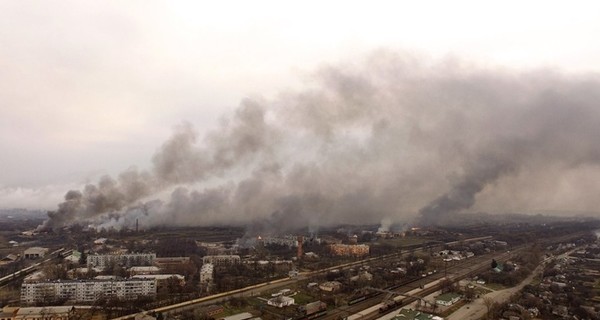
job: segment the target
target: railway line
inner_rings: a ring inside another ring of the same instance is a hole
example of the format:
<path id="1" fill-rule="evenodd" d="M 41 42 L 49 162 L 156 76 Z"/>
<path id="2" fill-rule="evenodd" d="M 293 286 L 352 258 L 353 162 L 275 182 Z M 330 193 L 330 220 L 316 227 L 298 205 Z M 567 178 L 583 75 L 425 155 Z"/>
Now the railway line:
<path id="1" fill-rule="evenodd" d="M 393 298 L 394 304 L 385 308 L 385 313 L 392 312 L 418 299 L 417 297 L 424 297 L 441 289 L 441 282 L 445 277 L 442 271 L 427 277 L 416 279 L 403 284 L 391 287 L 386 289 L 396 292 L 398 297 Z M 380 299 L 381 295 L 375 295 L 359 303 L 342 307 L 329 311 L 327 315 L 321 318 L 324 320 L 346 319 L 351 320 L 365 319 L 370 320 L 381 316 L 381 310 L 384 305 Z M 496 254 L 489 254 L 468 259 L 459 262 L 448 267 L 447 274 L 450 279 L 455 280 L 459 280 L 470 275 L 489 269 L 489 263 L 493 257 L 499 261 L 503 261 L 524 248 L 517 248 L 511 253 L 505 253 L 499 256 Z"/>
<path id="2" fill-rule="evenodd" d="M 71 254 L 74 250 L 66 250 L 65 248 L 61 248 L 54 251 L 49 254 L 45 259 L 41 261 L 19 270 L 15 272 L 0 278 L 0 287 L 4 287 L 9 283 L 16 280 L 26 276 L 40 269 L 43 265 L 53 261 L 54 260 L 59 258 L 63 258 Z"/>
<path id="3" fill-rule="evenodd" d="M 342 270 L 374 262 L 387 260 L 401 257 L 407 254 L 425 250 L 427 246 L 413 248 L 409 250 L 404 250 L 381 256 L 369 258 L 362 260 L 334 266 L 319 270 L 307 272 L 301 272 L 297 278 L 285 278 L 262 283 L 234 290 L 170 305 L 149 310 L 144 312 L 132 314 L 116 318 L 113 320 L 123 320 L 134 319 L 136 315 L 147 313 L 174 314 L 189 310 L 192 310 L 200 306 L 222 302 L 230 297 L 239 296 L 253 296 L 262 291 L 291 284 L 297 281 L 308 277 L 326 273 L 336 269 Z M 479 237 L 461 240 L 464 243 L 486 239 L 491 237 Z"/>
<path id="4" fill-rule="evenodd" d="M 441 289 L 440 280 L 436 280 L 421 288 L 415 288 L 406 292 L 413 297 L 404 297 L 400 295 L 394 299 L 396 303 L 390 308 L 381 313 L 382 303 L 373 303 L 368 307 L 355 313 L 347 313 L 348 316 L 338 313 L 330 313 L 326 319 L 365 320 L 384 320 L 391 319 L 397 310 L 417 300 L 414 296 L 424 297 L 433 293 Z M 514 247 L 512 251 L 496 257 L 488 255 L 487 260 L 484 259 L 485 256 L 479 256 L 484 260 L 477 263 L 470 259 L 471 265 L 465 268 L 462 272 L 456 273 L 452 270 L 448 270 L 451 277 L 454 281 L 463 279 L 463 278 L 483 272 L 489 268 L 489 259 L 494 258 L 498 261 L 505 261 L 509 259 L 515 254 L 525 249 L 528 246 L 523 245 Z M 538 243 L 545 245 L 554 242 L 567 240 L 576 238 L 585 234 L 585 232 L 582 232 L 543 240 Z M 406 288 L 410 289 L 410 285 Z M 402 292 L 402 289 L 397 290 Z"/>

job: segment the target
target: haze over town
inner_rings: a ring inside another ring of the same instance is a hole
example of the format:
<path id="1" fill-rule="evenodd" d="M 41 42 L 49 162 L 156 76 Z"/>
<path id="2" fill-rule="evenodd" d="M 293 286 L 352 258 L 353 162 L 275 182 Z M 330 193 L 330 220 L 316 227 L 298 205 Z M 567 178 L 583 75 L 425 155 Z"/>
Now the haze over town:
<path id="1" fill-rule="evenodd" d="M 30 2 L 2 3 L 2 29 L 0 57 L 5 71 L 0 78 L 4 106 L 0 111 L 3 169 L 0 175 L 0 206 L 52 210 L 47 227 L 54 228 L 77 222 L 109 226 L 130 225 L 143 216 L 145 225 L 180 225 L 243 224 L 265 219 L 275 226 L 282 220 L 306 224 L 406 222 L 433 223 L 455 212 L 508 212 L 594 215 L 600 201 L 596 196 L 599 150 L 595 142 L 600 122 L 598 107 L 598 48 L 593 39 L 598 28 L 592 4 L 573 5 L 545 4 L 543 11 L 535 4 L 504 3 L 491 7 L 467 1 L 458 4 L 422 3 L 411 6 L 387 2 L 367 7 L 354 3 L 284 5 L 277 3 L 218 5 L 151 2 L 105 3 L 63 2 L 59 5 Z"/>
<path id="2" fill-rule="evenodd" d="M 506 1 L 495 3 L 476 1 L 299 1 L 120 1 L 0 1 L 0 320 L 485 320 L 600 319 L 600 106 L 599 4 L 589 1 Z"/>

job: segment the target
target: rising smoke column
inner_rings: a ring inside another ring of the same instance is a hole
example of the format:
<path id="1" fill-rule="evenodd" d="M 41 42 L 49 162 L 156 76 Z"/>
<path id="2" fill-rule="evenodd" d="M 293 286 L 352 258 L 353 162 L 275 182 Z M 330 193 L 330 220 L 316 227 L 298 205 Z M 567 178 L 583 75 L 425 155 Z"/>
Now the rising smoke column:
<path id="1" fill-rule="evenodd" d="M 522 199 L 533 207 L 552 199 L 561 199 L 560 177 L 576 170 L 587 170 L 600 177 L 600 151 L 597 140 L 600 135 L 600 82 L 597 76 L 588 74 L 568 75 L 546 70 L 522 71 L 482 69 L 454 61 L 427 61 L 412 56 L 381 51 L 360 62 L 322 68 L 305 90 L 285 92 L 272 101 L 245 99 L 230 119 L 200 139 L 189 124 L 181 125 L 153 158 L 153 167 L 148 173 L 132 171 L 133 178 L 119 178 L 106 186 L 88 186 L 81 192 L 69 192 L 65 201 L 46 223 L 47 227 L 54 228 L 82 221 L 93 221 L 101 225 L 122 226 L 139 214 L 151 225 L 254 224 L 282 230 L 286 228 L 344 223 L 376 223 L 387 217 L 391 223 L 404 222 L 417 216 L 426 224 L 442 223 L 454 213 L 476 208 L 481 203 L 493 203 L 501 209 L 503 204 L 494 200 L 498 193 L 509 199 Z M 581 197 L 565 204 L 589 208 L 596 206 L 593 188 L 575 187 Z M 139 205 L 165 189 L 172 193 L 169 198 L 154 202 L 142 211 Z M 117 212 L 110 219 L 103 214 Z"/>
<path id="2" fill-rule="evenodd" d="M 465 174 L 452 184 L 450 190 L 432 201 L 419 211 L 421 217 L 420 222 L 426 225 L 438 225 L 447 223 L 452 213 L 471 208 L 475 203 L 475 197 L 489 184 L 494 182 L 500 177 L 510 173 L 517 169 L 517 164 L 510 159 L 503 159 L 488 156 L 480 159 L 471 166 L 465 169 Z"/>
<path id="3" fill-rule="evenodd" d="M 55 229 L 82 221 L 92 220 L 98 216 L 107 213 L 116 213 L 130 209 L 135 209 L 143 205 L 139 201 L 174 185 L 200 181 L 219 174 L 231 167 L 242 164 L 258 152 L 267 150 L 267 133 L 262 106 L 250 100 L 244 100 L 230 122 L 224 124 L 215 132 L 209 134 L 205 140 L 208 147 L 199 146 L 197 134 L 189 123 L 184 123 L 176 127 L 174 134 L 153 157 L 153 170 L 149 172 L 130 169 L 120 174 L 117 181 L 108 176 L 102 177 L 97 185 L 91 184 L 86 185 L 83 191 L 71 190 L 65 196 L 65 201 L 57 206 L 59 210 L 48 212 L 49 219 L 39 226 L 39 230 Z"/>

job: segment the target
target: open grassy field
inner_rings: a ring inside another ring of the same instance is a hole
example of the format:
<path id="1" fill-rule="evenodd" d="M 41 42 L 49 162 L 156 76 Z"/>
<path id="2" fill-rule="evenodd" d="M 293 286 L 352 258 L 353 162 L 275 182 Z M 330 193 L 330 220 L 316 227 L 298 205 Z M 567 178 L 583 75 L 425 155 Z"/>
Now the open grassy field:
<path id="1" fill-rule="evenodd" d="M 420 237 L 407 236 L 407 237 L 388 239 L 381 239 L 377 241 L 379 242 L 377 243 L 390 245 L 396 247 L 403 247 L 422 244 L 427 242 L 431 240 L 430 238 Z"/>

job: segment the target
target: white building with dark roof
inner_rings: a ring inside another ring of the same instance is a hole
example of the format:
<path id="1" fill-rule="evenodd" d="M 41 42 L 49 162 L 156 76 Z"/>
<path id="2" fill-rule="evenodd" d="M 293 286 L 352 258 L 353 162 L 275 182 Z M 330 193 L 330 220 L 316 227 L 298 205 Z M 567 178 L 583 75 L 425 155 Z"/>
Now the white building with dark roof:
<path id="1" fill-rule="evenodd" d="M 126 267 L 139 266 L 148 266 L 152 265 L 154 260 L 156 257 L 156 253 L 131 253 L 127 254 L 112 254 L 104 255 L 92 254 L 87 257 L 87 264 L 88 268 L 98 268 L 103 269 L 112 263 L 117 265 Z"/>
<path id="2" fill-rule="evenodd" d="M 203 284 L 208 284 L 212 283 L 214 276 L 213 278 L 214 272 L 214 265 L 209 263 L 205 264 L 203 264 L 200 271 L 200 283 Z"/>
<path id="3" fill-rule="evenodd" d="M 175 274 L 146 274 L 144 275 L 136 275 L 132 276 L 132 279 L 148 279 L 156 281 L 157 289 L 168 285 L 171 280 L 181 286 L 185 285 L 185 278 L 183 275 Z"/>
<path id="4" fill-rule="evenodd" d="M 156 280 L 148 279 L 113 279 L 109 280 L 64 280 L 29 282 L 23 282 L 21 289 L 21 302 L 25 304 L 30 304 L 44 302 L 62 301 L 85 302 L 93 302 L 101 298 L 117 298 L 123 300 L 134 300 L 140 297 L 150 297 L 152 298 L 156 296 Z"/>
<path id="5" fill-rule="evenodd" d="M 239 255 L 208 255 L 203 257 L 203 264 L 212 264 L 216 266 L 220 266 L 238 264 L 242 261 Z"/>
<path id="6" fill-rule="evenodd" d="M 282 295 L 279 295 L 278 297 L 272 298 L 267 301 L 267 304 L 273 306 L 280 308 L 281 308 L 292 305 L 296 302 L 294 298 Z"/>

